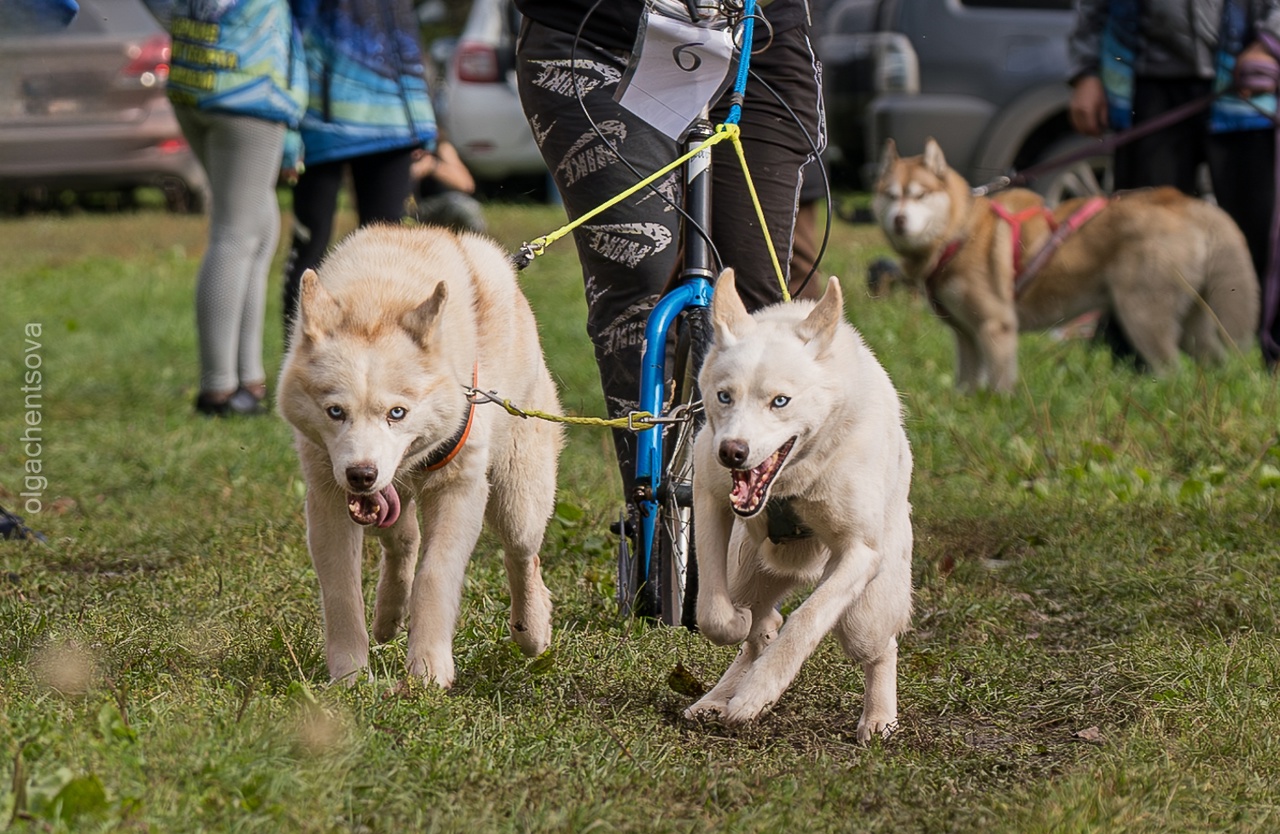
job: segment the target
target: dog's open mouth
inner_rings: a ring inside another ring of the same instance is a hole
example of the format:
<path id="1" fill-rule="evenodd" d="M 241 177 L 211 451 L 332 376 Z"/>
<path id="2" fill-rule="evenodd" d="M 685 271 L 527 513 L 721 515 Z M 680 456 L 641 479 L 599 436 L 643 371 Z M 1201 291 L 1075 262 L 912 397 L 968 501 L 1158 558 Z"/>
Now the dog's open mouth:
<path id="1" fill-rule="evenodd" d="M 793 437 L 752 470 L 731 470 L 733 485 L 730 501 L 734 511 L 741 517 L 752 517 L 764 507 L 771 486 L 782 467 L 797 438 Z"/>
<path id="2" fill-rule="evenodd" d="M 381 528 L 389 527 L 395 523 L 401 511 L 401 502 L 393 484 L 374 494 L 348 494 L 348 510 L 352 520 L 361 525 L 376 525 Z"/>

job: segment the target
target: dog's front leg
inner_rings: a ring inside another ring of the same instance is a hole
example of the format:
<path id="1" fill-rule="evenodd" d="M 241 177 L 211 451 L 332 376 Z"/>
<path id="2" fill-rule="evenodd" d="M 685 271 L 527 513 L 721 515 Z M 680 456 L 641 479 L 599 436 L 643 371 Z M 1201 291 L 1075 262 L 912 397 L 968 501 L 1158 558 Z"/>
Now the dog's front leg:
<path id="1" fill-rule="evenodd" d="M 335 487 L 311 485 L 306 497 L 307 541 L 320 587 L 325 633 L 325 646 L 328 670 L 332 682 L 355 683 L 359 673 L 367 667 L 369 639 L 366 627 L 361 581 L 361 545 L 364 532 L 349 517 L 344 495 Z"/>
<path id="2" fill-rule="evenodd" d="M 978 345 L 983 358 L 990 389 L 997 393 L 1008 393 L 1012 391 L 1016 382 L 1017 372 L 1017 339 L 1018 333 L 1016 317 L 1011 309 L 1004 313 L 993 316 L 982 323 L 978 332 Z"/>
<path id="3" fill-rule="evenodd" d="M 840 552 L 833 552 L 824 577 L 804 603 L 790 616 L 778 636 L 748 670 L 735 695 L 726 707 L 725 718 L 729 723 L 741 723 L 754 719 L 776 702 L 794 679 L 804 661 L 812 654 L 824 636 L 832 630 L 846 610 L 862 593 L 879 568 L 880 554 L 859 540 L 855 545 Z"/>
<path id="4" fill-rule="evenodd" d="M 750 635 L 740 648 L 733 662 L 713 688 L 683 713 L 686 718 L 693 718 L 703 715 L 724 715 L 729 702 L 734 696 L 744 675 L 769 644 L 776 639 L 783 619 L 780 613 L 770 607 L 757 612 Z"/>
<path id="5" fill-rule="evenodd" d="M 373 637 L 381 644 L 394 638 L 403 624 L 408 611 L 410 592 L 417 565 L 420 543 L 420 530 L 416 502 L 409 498 L 402 507 L 399 519 L 390 529 L 378 532 L 383 548 L 379 579 L 376 592 L 373 625 Z"/>
<path id="6" fill-rule="evenodd" d="M 955 381 L 957 389 L 963 393 L 973 393 L 981 389 L 986 383 L 986 375 L 984 371 L 984 363 L 977 343 L 970 333 L 956 328 L 954 331 L 957 354 L 956 361 L 956 374 Z"/>
<path id="7" fill-rule="evenodd" d="M 736 605 L 730 594 L 728 571 L 729 550 L 734 517 L 727 498 L 732 487 L 728 473 L 715 458 L 710 429 L 704 429 L 697 439 L 695 448 L 694 497 L 695 536 L 698 558 L 698 595 L 696 613 L 699 630 L 712 642 L 718 645 L 728 645 L 743 642 L 751 631 L 752 619 L 750 609 Z"/>
<path id="8" fill-rule="evenodd" d="M 465 571 L 481 531 L 489 487 L 484 477 L 484 466 L 480 465 L 460 474 L 441 491 L 421 493 L 418 499 L 427 523 L 423 533 L 422 558 L 412 587 L 407 660 L 408 673 L 449 689 L 455 677 L 452 643 L 460 607 Z"/>

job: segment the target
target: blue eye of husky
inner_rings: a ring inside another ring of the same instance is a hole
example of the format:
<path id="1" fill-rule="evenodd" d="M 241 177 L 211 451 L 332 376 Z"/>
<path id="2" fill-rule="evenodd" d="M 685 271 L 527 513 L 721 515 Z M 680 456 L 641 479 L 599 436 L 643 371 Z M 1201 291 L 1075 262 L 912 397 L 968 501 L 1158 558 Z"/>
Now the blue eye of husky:
<path id="1" fill-rule="evenodd" d="M 778 395 L 772 400 L 771 405 L 774 408 L 783 408 L 789 403 L 791 398 L 784 395 Z"/>
<path id="2" fill-rule="evenodd" d="M 389 420 L 396 422 L 403 420 L 407 414 L 407 410 L 403 407 L 396 406 L 389 410 L 387 414 Z"/>
<path id="3" fill-rule="evenodd" d="M 728 392 L 722 390 L 717 393 L 717 399 L 719 403 L 723 404 L 727 404 L 731 403 L 732 398 Z"/>
<path id="4" fill-rule="evenodd" d="M 334 405 L 328 407 L 325 412 L 327 416 L 334 420 L 341 420 L 345 419 L 345 410 L 340 406 Z"/>

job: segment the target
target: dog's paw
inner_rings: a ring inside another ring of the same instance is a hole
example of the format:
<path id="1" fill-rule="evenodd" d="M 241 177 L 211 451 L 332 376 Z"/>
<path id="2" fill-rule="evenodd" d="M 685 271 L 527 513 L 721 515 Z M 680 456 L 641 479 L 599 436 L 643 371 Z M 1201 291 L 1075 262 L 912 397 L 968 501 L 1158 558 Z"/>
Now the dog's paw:
<path id="1" fill-rule="evenodd" d="M 723 604 L 699 604 L 697 614 L 698 630 L 715 645 L 733 645 L 745 641 L 750 632 L 753 620 L 751 610 L 747 608 Z"/>
<path id="2" fill-rule="evenodd" d="M 684 718 L 690 720 L 708 719 L 713 720 L 722 719 L 727 705 L 722 701 L 703 698 L 685 709 L 683 713 Z"/>
<path id="3" fill-rule="evenodd" d="M 330 670 L 330 685 L 353 687 L 372 678 L 367 667 L 363 666 L 346 669 Z"/>
<path id="4" fill-rule="evenodd" d="M 878 736 L 882 739 L 887 739 L 898 729 L 898 723 L 895 716 L 869 717 L 864 714 L 860 719 L 857 728 L 857 743 L 864 744 L 869 743 L 872 737 Z"/>
<path id="5" fill-rule="evenodd" d="M 536 657 L 542 654 L 548 647 L 551 641 L 551 625 L 549 620 L 538 622 L 523 622 L 513 618 L 509 623 L 510 634 L 523 653 L 529 657 Z"/>
<path id="6" fill-rule="evenodd" d="M 366 647 L 362 649 L 355 648 L 345 651 L 341 651 L 330 649 L 328 653 L 327 662 L 331 685 L 353 686 L 369 676 L 368 669 L 368 653 Z"/>
<path id="7" fill-rule="evenodd" d="M 383 617 L 379 615 L 375 617 L 371 633 L 375 642 L 381 644 L 389 642 L 395 638 L 401 629 L 403 622 L 403 617 Z"/>
<path id="8" fill-rule="evenodd" d="M 550 645 L 552 634 L 552 606 L 550 594 L 540 580 L 530 589 L 524 604 L 512 609 L 509 621 L 509 628 L 512 638 L 526 656 L 536 657 L 542 654 Z"/>
<path id="9" fill-rule="evenodd" d="M 454 683 L 455 671 L 452 656 L 437 658 L 433 661 L 421 656 L 416 656 L 411 652 L 406 661 L 407 669 L 410 675 L 418 678 L 425 684 L 433 683 L 444 689 L 450 689 Z"/>
<path id="10" fill-rule="evenodd" d="M 723 719 L 726 724 L 739 725 L 750 722 L 758 718 L 772 706 L 776 699 L 766 699 L 755 696 L 750 693 L 744 693 L 731 699 L 723 711 Z"/>

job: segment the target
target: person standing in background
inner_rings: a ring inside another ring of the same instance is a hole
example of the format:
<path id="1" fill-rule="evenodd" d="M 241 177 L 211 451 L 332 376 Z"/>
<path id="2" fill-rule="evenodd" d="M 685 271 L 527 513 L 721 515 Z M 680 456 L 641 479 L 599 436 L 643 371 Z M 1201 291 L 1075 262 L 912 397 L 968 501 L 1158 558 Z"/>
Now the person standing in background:
<path id="1" fill-rule="evenodd" d="M 184 135 L 205 170 L 211 189 L 209 241 L 197 277 L 196 312 L 201 373 L 195 410 L 209 416 L 264 414 L 267 389 L 262 353 L 267 279 L 279 240 L 280 214 L 276 193 L 288 129 L 298 126 L 306 96 L 306 77 L 299 37 L 287 0 L 168 0 L 148 0 L 148 6 L 171 34 L 172 48 L 167 91 Z"/>
<path id="2" fill-rule="evenodd" d="M 1266 365 L 1273 370 L 1280 359 L 1280 288 L 1268 276 L 1273 244 L 1276 160 L 1275 90 L 1280 71 L 1280 0 L 1076 0 L 1076 23 L 1068 44 L 1071 86 L 1070 119 L 1078 133 L 1098 137 L 1105 129 L 1122 130 L 1202 97 L 1238 86 L 1244 97 L 1221 95 L 1209 108 L 1185 120 L 1116 148 L 1114 175 L 1117 190 L 1166 185 L 1197 195 L 1199 166 L 1207 162 L 1215 200 L 1243 230 L 1262 289 L 1262 312 L 1258 333 Z M 1114 320 L 1099 323 L 1100 332 L 1117 356 L 1133 356 L 1132 348 Z"/>
<path id="3" fill-rule="evenodd" d="M 414 161 L 411 172 L 414 183 L 417 221 L 424 224 L 442 226 L 458 231 L 487 232 L 487 227 L 482 206 L 475 196 L 476 181 L 452 144 L 440 137 L 435 154 L 423 154 Z"/>
<path id="4" fill-rule="evenodd" d="M 311 93 L 300 129 L 304 167 L 292 194 L 294 220 L 290 253 L 285 267 L 284 320 L 286 343 L 297 309 L 301 275 L 321 262 L 331 240 L 339 192 L 348 168 L 352 174 L 357 215 L 362 226 L 378 222 L 398 223 L 406 217 L 414 183 L 410 167 L 423 149 L 433 154 L 437 126 L 427 88 L 423 54 L 412 0 L 291 0 L 301 28 Z"/>

